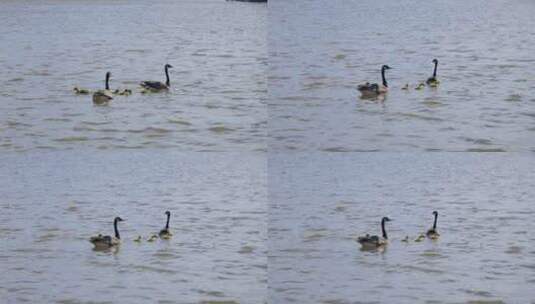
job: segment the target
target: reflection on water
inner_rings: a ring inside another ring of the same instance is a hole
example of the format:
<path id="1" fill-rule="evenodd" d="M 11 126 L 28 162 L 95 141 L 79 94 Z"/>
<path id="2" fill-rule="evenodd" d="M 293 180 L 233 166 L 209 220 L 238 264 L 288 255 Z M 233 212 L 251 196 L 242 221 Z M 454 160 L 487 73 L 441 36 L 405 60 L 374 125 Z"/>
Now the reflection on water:
<path id="1" fill-rule="evenodd" d="M 535 3 L 531 1 L 449 1 L 440 3 L 427 1 L 357 1 L 335 0 L 288 1 L 270 0 L 270 30 L 269 39 L 270 149 L 281 150 L 364 151 L 433 151 L 437 150 L 458 151 L 535 151 L 535 111 L 535 81 L 532 66 L 535 61 L 534 26 Z M 360 100 L 357 85 L 367 81 L 380 83 L 383 63 L 393 68 L 386 73 L 390 91 L 383 101 Z M 442 81 L 438 88 L 415 89 L 416 85 L 431 76 L 433 71 L 433 58 L 439 58 L 438 78 Z M 409 82 L 410 90 L 401 90 Z"/>
<path id="2" fill-rule="evenodd" d="M 266 247 L 266 223 L 267 213 L 264 154 L 224 153 L 178 153 L 174 151 L 146 149 L 127 153 L 123 151 L 91 153 L 78 151 L 30 152 L 0 156 L 0 240 L 3 244 L 0 249 L 0 302 L 15 303 L 80 303 L 114 301 L 133 303 L 162 302 L 179 303 L 264 303 L 266 299 L 267 274 Z M 116 215 L 126 220 L 118 225 L 122 241 L 120 247 L 95 252 L 89 238 L 95 234 L 113 235 L 113 220 Z M 166 225 L 165 210 L 172 211 L 170 227 L 174 235 L 170 240 L 156 239 L 151 242 L 146 240 L 150 235 L 158 232 Z M 139 235 L 143 236 L 141 243 L 133 240 Z"/>
<path id="3" fill-rule="evenodd" d="M 267 53 L 266 40 L 266 5 L 219 1 L 154 1 L 146 2 L 116 1 L 112 3 L 89 1 L 64 1 L 49 0 L 33 3 L 10 1 L 0 3 L 0 34 L 3 42 L 0 57 L 0 77 L 2 84 L 0 91 L 0 148 L 12 151 L 40 149 L 65 150 L 79 147 L 105 149 L 177 148 L 190 151 L 204 151 L 265 150 L 266 108 L 267 87 L 266 82 Z M 76 86 L 92 90 L 103 89 L 105 71 L 112 71 L 111 90 L 130 88 L 134 93 L 129 96 L 117 96 L 108 107 L 93 107 L 91 95 L 75 95 L 72 89 Z M 174 67 L 170 72 L 172 90 L 166 94 L 140 94 L 138 83 L 145 80 L 165 81 L 163 65 L 170 62 Z"/>
<path id="4" fill-rule="evenodd" d="M 279 154 L 270 156 L 268 169 L 270 205 L 269 240 L 269 298 L 274 303 L 530 303 L 533 299 L 532 285 L 535 281 L 535 266 L 533 259 L 535 238 L 530 232 L 535 228 L 531 219 L 535 216 L 535 174 L 532 170 L 535 160 L 531 155 L 446 153 L 432 154 L 352 153 L 348 154 Z M 367 233 L 381 235 L 380 221 L 384 215 L 393 220 L 386 225 L 390 244 L 382 250 L 362 252 L 356 238 Z M 433 210 L 439 210 L 437 229 L 441 235 L 438 240 L 417 237 L 433 226 Z M 409 236 L 408 242 L 401 241 Z"/>

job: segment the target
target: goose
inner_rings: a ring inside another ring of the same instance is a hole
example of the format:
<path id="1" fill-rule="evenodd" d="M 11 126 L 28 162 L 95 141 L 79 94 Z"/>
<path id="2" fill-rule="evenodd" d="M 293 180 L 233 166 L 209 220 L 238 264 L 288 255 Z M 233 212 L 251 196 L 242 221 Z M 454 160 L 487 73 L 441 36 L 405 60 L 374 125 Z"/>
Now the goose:
<path id="1" fill-rule="evenodd" d="M 360 91 L 363 97 L 374 97 L 383 94 L 387 93 L 388 89 L 388 84 L 385 77 L 385 71 L 389 69 L 392 69 L 387 65 L 383 65 L 381 69 L 382 81 L 382 85 L 380 85 L 376 83 L 370 84 L 371 83 L 367 82 L 364 84 L 358 85 L 357 89 Z"/>
<path id="2" fill-rule="evenodd" d="M 113 237 L 108 235 L 104 236 L 100 234 L 96 236 L 94 236 L 90 238 L 90 242 L 93 244 L 95 249 L 106 249 L 114 247 L 120 245 L 120 236 L 117 225 L 119 224 L 117 223 L 124 220 L 120 217 L 116 217 L 114 220 L 114 228 L 115 236 Z"/>
<path id="3" fill-rule="evenodd" d="M 379 236 L 375 235 L 371 236 L 368 233 L 364 236 L 359 237 L 357 240 L 361 245 L 363 250 L 364 249 L 374 249 L 386 246 L 388 242 L 388 237 L 385 228 L 385 222 L 392 221 L 387 217 L 383 217 L 381 222 L 382 234 L 382 240 Z"/>
<path id="4" fill-rule="evenodd" d="M 112 93 L 109 88 L 109 81 L 111 74 L 112 73 L 108 72 L 106 74 L 105 86 L 105 90 L 100 90 L 96 91 L 93 95 L 93 103 L 98 104 L 103 104 L 107 103 L 111 100 L 113 99 Z"/>
<path id="5" fill-rule="evenodd" d="M 420 234 L 414 241 L 416 242 L 420 242 L 425 239 L 425 235 L 424 234 Z"/>
<path id="6" fill-rule="evenodd" d="M 408 90 L 409 88 L 409 84 L 407 83 L 408 84 L 404 84 L 406 85 L 401 88 L 403 90 Z"/>
<path id="7" fill-rule="evenodd" d="M 123 96 L 127 96 L 132 94 L 132 91 L 130 89 L 126 89 L 122 90 L 116 89 L 113 93 L 113 94 Z"/>
<path id="8" fill-rule="evenodd" d="M 146 240 L 149 242 L 154 242 L 158 237 L 158 235 L 154 234 L 153 234 Z"/>
<path id="9" fill-rule="evenodd" d="M 163 239 L 169 239 L 172 235 L 172 234 L 169 229 L 169 225 L 170 219 L 171 214 L 170 211 L 166 211 L 165 213 L 167 216 L 167 220 L 165 228 L 160 231 L 159 233 L 159 237 Z"/>
<path id="10" fill-rule="evenodd" d="M 438 59 L 433 59 L 434 67 L 434 69 L 432 77 L 429 77 L 426 82 L 429 86 L 435 87 L 441 82 L 436 78 L 437 74 Z"/>
<path id="11" fill-rule="evenodd" d="M 133 240 L 134 242 L 138 242 L 138 243 L 142 241 L 142 237 L 143 236 L 139 235 L 134 239 Z"/>
<path id="12" fill-rule="evenodd" d="M 437 227 L 438 212 L 437 211 L 433 211 L 434 219 L 434 223 L 432 228 L 427 231 L 426 236 L 431 239 L 437 239 L 440 235 L 436 229 Z"/>
<path id="13" fill-rule="evenodd" d="M 425 85 L 422 81 L 421 84 L 420 82 L 416 88 L 415 86 L 415 90 L 422 90 L 425 86 Z"/>
<path id="14" fill-rule="evenodd" d="M 90 93 L 89 90 L 81 88 L 75 87 L 74 86 L 74 90 L 75 94 L 82 95 L 88 95 Z"/>
<path id="15" fill-rule="evenodd" d="M 165 91 L 169 90 L 170 86 L 170 80 L 169 76 L 168 69 L 173 67 L 169 64 L 166 64 L 164 67 L 166 78 L 166 82 L 164 83 L 157 81 L 143 81 L 143 82 L 139 84 L 146 90 L 152 92 L 158 92 Z"/>

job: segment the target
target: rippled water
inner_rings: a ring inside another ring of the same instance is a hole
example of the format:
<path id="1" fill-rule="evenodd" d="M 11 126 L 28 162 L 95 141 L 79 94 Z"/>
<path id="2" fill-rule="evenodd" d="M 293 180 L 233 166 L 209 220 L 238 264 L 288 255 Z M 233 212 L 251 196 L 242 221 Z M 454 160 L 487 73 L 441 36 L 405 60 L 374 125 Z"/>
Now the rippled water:
<path id="1" fill-rule="evenodd" d="M 533 284 L 535 280 L 535 239 L 531 233 L 535 227 L 532 220 L 535 215 L 535 184 L 534 159 L 532 155 L 492 154 L 415 154 L 360 153 L 350 154 L 275 155 L 270 157 L 269 176 L 270 213 L 269 234 L 269 270 L 270 299 L 275 303 L 533 303 Z M 394 220 L 386 225 L 391 242 L 384 252 L 362 252 L 355 238 L 366 233 L 380 234 L 379 222 L 384 215 Z M 438 230 L 441 234 L 439 241 L 412 242 L 420 232 L 424 232 L 432 226 L 432 210 L 439 211 Z M 400 241 L 408 234 L 412 240 L 407 244 Z"/>
<path id="2" fill-rule="evenodd" d="M 22 156 L 13 154 L 0 156 L 0 194 L 0 239 L 3 244 L 0 249 L 0 303 L 88 303 L 118 301 L 130 303 L 260 303 L 266 302 L 266 222 L 267 212 L 265 176 L 265 158 L 262 154 L 210 153 L 183 153 L 147 150 L 127 153 L 120 152 L 100 154 L 61 152 L 32 152 Z M 125 219 L 119 226 L 123 243 L 118 252 L 94 252 L 88 238 L 96 233 L 113 233 L 112 219 L 118 215 Z M 138 235 L 147 236 L 164 228 L 166 210 L 172 211 L 171 226 L 175 236 L 168 241 L 134 243 L 133 239 Z"/>
<path id="3" fill-rule="evenodd" d="M 410 1 L 332 0 L 290 1 L 270 0 L 270 29 L 269 40 L 270 148 L 277 150 L 370 151 L 413 151 L 436 150 L 459 151 L 535 151 L 535 75 L 532 67 L 535 62 L 535 31 L 535 2 L 526 0 L 510 1 L 501 0 L 451 1 Z M 355 86 L 361 82 L 380 82 L 380 68 L 384 63 L 394 68 L 387 73 L 390 89 L 386 100 L 373 102 L 361 100 Z M 442 83 L 438 89 L 401 91 L 401 87 L 408 83 L 412 86 L 432 75 L 432 58 L 439 58 L 438 76 Z"/>
<path id="4" fill-rule="evenodd" d="M 45 1 L 1 1 L 0 6 L 0 35 L 2 43 L 0 55 L 0 147 L 12 151 L 43 149 L 61 150 L 82 147 L 105 149 L 171 147 L 192 151 L 205 151 L 264 150 L 267 120 L 266 103 L 267 90 L 266 77 L 267 58 L 266 35 L 267 6 L 263 4 L 229 2 L 216 0 L 198 1 L 70 1 L 49 0 Z M 134 95 L 126 97 L 118 96 L 108 107 L 94 107 L 90 96 L 75 96 L 72 89 L 77 86 L 92 90 L 103 89 L 105 71 L 112 71 L 111 88 L 133 88 Z M 138 91 L 138 82 L 145 80 L 165 80 L 163 66 L 167 63 L 172 64 L 171 75 L 172 90 L 167 94 L 140 95 Z"/>

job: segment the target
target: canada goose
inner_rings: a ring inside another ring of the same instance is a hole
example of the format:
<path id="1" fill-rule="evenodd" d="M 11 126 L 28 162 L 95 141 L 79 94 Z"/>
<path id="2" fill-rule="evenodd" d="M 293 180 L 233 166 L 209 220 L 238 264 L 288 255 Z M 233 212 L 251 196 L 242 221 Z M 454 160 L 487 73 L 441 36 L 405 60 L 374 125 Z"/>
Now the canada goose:
<path id="1" fill-rule="evenodd" d="M 165 91 L 169 90 L 170 86 L 170 80 L 169 76 L 168 69 L 173 67 L 169 64 L 166 64 L 164 67 L 166 78 L 166 82 L 165 84 L 161 82 L 157 81 L 145 81 L 139 84 L 143 87 L 143 88 L 151 92 L 158 92 Z"/>
<path id="2" fill-rule="evenodd" d="M 371 83 L 367 82 L 364 84 L 358 85 L 357 89 L 361 92 L 363 98 L 364 97 L 374 97 L 379 95 L 384 94 L 388 91 L 388 84 L 385 77 L 385 70 L 390 69 L 392 69 L 387 65 L 383 65 L 381 69 L 382 81 L 382 85 L 380 85 L 376 83 L 370 84 Z"/>
<path id="3" fill-rule="evenodd" d="M 436 78 L 437 74 L 438 59 L 433 59 L 434 67 L 434 69 L 432 77 L 429 77 L 426 82 L 429 86 L 435 87 L 441 82 Z"/>
<path id="4" fill-rule="evenodd" d="M 74 86 L 74 90 L 75 94 L 82 95 L 88 95 L 90 93 L 89 90 L 81 88 L 75 87 Z"/>
<path id="5" fill-rule="evenodd" d="M 166 211 L 165 213 L 167 216 L 167 220 L 165 228 L 160 231 L 159 233 L 159 237 L 163 239 L 169 239 L 172 235 L 172 234 L 169 230 L 170 215 L 171 215 L 170 211 Z"/>
<path id="6" fill-rule="evenodd" d="M 153 234 L 146 240 L 149 242 L 154 242 L 158 237 L 158 235 L 154 234 Z"/>
<path id="7" fill-rule="evenodd" d="M 432 228 L 427 231 L 426 236 L 429 238 L 433 239 L 437 239 L 440 235 L 436 229 L 437 227 L 438 212 L 437 211 L 433 211 L 434 219 L 434 223 Z"/>
<path id="8" fill-rule="evenodd" d="M 100 234 L 96 236 L 94 236 L 90 238 L 90 242 L 93 244 L 95 249 L 107 249 L 112 247 L 117 246 L 120 244 L 120 237 L 117 225 L 119 221 L 123 221 L 123 219 L 117 216 L 114 220 L 114 228 L 115 236 L 113 237 L 108 235 L 104 236 Z"/>
<path id="9" fill-rule="evenodd" d="M 415 86 L 415 90 L 422 90 L 425 86 L 425 85 L 422 81 L 421 84 L 420 82 L 416 88 Z"/>
<path id="10" fill-rule="evenodd" d="M 112 93 L 109 88 L 109 81 L 111 74 L 112 73 L 108 72 L 106 74 L 105 86 L 105 90 L 100 90 L 96 91 L 93 95 L 93 102 L 96 104 L 103 104 L 107 103 L 111 100 L 113 99 Z"/>
<path id="11" fill-rule="evenodd" d="M 388 242 L 388 237 L 385 228 L 385 222 L 387 222 L 391 220 L 387 217 L 383 217 L 381 222 L 382 236 L 382 240 L 379 236 L 375 235 L 371 236 L 368 233 L 364 236 L 358 238 L 357 240 L 361 245 L 363 250 L 364 249 L 373 249 L 385 246 Z"/>

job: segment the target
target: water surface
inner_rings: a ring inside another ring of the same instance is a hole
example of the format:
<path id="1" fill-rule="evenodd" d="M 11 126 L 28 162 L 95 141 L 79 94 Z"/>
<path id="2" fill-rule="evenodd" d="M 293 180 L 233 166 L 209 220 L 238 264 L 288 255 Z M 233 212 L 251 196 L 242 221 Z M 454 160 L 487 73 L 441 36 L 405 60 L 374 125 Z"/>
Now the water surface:
<path id="1" fill-rule="evenodd" d="M 110 303 L 118 301 L 130 303 L 263 303 L 267 302 L 266 220 L 267 216 L 265 158 L 262 154 L 224 153 L 188 153 L 146 149 L 128 153 L 123 151 L 92 154 L 87 152 L 53 151 L 3 154 L 0 158 L 0 240 L 3 244 L 0 249 L 0 303 Z M 126 220 L 119 224 L 123 244 L 117 252 L 94 252 L 88 238 L 97 233 L 113 234 L 112 222 L 116 215 Z M 172 211 L 171 228 L 174 234 L 172 240 L 136 243 L 132 240 L 138 235 L 148 236 L 165 227 L 165 210 Z"/>
<path id="2" fill-rule="evenodd" d="M 354 154 L 293 154 L 278 154 L 270 157 L 269 166 L 270 219 L 269 224 L 269 299 L 275 303 L 534 303 L 532 286 L 535 282 L 535 239 L 533 235 L 535 210 L 533 199 L 535 195 L 535 158 L 531 155 L 505 154 L 472 154 L 442 153 L 434 154 L 358 153 Z M 384 215 L 394 220 L 386 225 L 391 242 L 384 252 L 362 252 L 356 239 L 359 235 L 380 233 L 380 220 Z M 419 233 L 424 232 L 433 225 L 432 210 L 439 211 L 438 230 L 442 237 L 436 241 L 413 242 Z M 409 244 L 400 241 L 407 235 L 411 236 Z"/>
<path id="3" fill-rule="evenodd" d="M 11 151 L 74 149 L 78 147 L 97 149 L 111 149 L 172 148 L 189 151 L 252 151 L 265 150 L 266 108 L 267 87 L 266 82 L 267 53 L 266 38 L 267 5 L 261 4 L 212 0 L 202 1 L 68 1 L 49 0 L 45 1 L 1 1 L 0 6 L 0 83 L 0 148 Z M 108 107 L 94 107 L 90 96 L 75 96 L 72 90 L 75 85 L 92 90 L 103 89 L 105 71 L 112 71 L 111 88 L 131 88 L 135 93 L 129 97 L 118 96 Z M 171 75 L 172 88 L 168 94 L 139 95 L 138 82 L 146 80 L 166 81 L 162 66 L 167 63 L 172 64 Z"/>
<path id="4" fill-rule="evenodd" d="M 525 0 L 511 1 L 501 0 L 451 1 L 443 2 L 429 1 L 313 0 L 281 1 L 270 1 L 269 63 L 270 125 L 270 149 L 280 150 L 363 151 L 535 151 L 535 75 L 532 67 L 535 62 L 535 18 L 535 2 Z M 355 87 L 362 82 L 380 82 L 380 68 L 384 63 L 394 68 L 387 73 L 390 91 L 384 102 L 361 100 Z M 417 83 L 431 76 L 433 68 L 432 58 L 440 60 L 438 76 L 442 83 L 438 89 L 413 90 Z M 400 90 L 407 83 L 411 84 L 411 91 Z"/>

